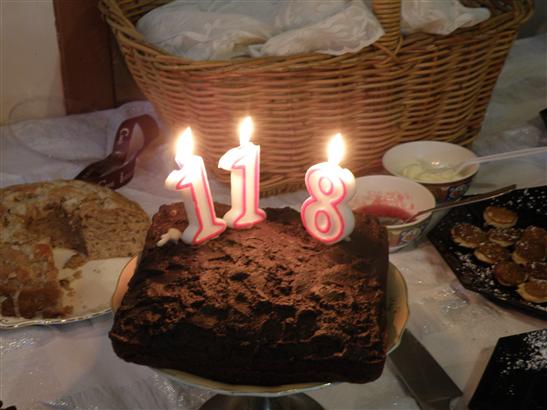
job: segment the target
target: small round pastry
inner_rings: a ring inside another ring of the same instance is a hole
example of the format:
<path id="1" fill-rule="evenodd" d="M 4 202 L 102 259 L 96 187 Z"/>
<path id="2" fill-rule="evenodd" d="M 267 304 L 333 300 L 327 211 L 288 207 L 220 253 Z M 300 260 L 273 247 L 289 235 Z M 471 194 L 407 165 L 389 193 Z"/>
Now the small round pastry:
<path id="1" fill-rule="evenodd" d="M 540 280 L 547 280 L 547 263 L 545 262 L 534 262 L 529 265 L 525 266 L 525 270 L 528 276 L 533 279 Z"/>
<path id="2" fill-rule="evenodd" d="M 512 259 L 517 263 L 523 265 L 529 264 L 533 262 L 542 262 L 545 258 L 545 248 L 542 243 L 522 240 L 517 242 L 517 243 L 512 254 Z"/>
<path id="3" fill-rule="evenodd" d="M 547 231 L 540 227 L 532 225 L 529 225 L 522 233 L 521 240 L 534 242 L 543 243 L 547 247 Z"/>
<path id="4" fill-rule="evenodd" d="M 522 298 L 528 301 L 535 303 L 547 303 L 547 281 L 528 280 L 530 281 L 525 282 L 518 287 L 517 291 Z"/>
<path id="5" fill-rule="evenodd" d="M 489 206 L 484 209 L 483 216 L 486 224 L 493 226 L 497 228 L 508 228 L 512 227 L 516 224 L 518 217 L 516 213 L 506 208 L 493 206 Z"/>
<path id="6" fill-rule="evenodd" d="M 495 279 L 503 286 L 510 287 L 515 287 L 526 281 L 527 277 L 526 272 L 523 267 L 511 261 L 503 261 L 496 264 L 495 265 L 493 270 Z"/>
<path id="7" fill-rule="evenodd" d="M 520 230 L 516 228 L 494 228 L 488 232 L 488 239 L 492 242 L 496 243 L 504 247 L 508 247 L 515 244 L 518 240 L 521 234 Z"/>
<path id="8" fill-rule="evenodd" d="M 490 264 L 495 264 L 509 259 L 509 251 L 505 248 L 495 243 L 490 242 L 486 242 L 481 244 L 475 249 L 474 254 L 477 259 L 483 262 Z"/>
<path id="9" fill-rule="evenodd" d="M 479 246 L 483 242 L 487 241 L 487 235 L 478 227 L 474 225 L 465 222 L 463 223 L 457 223 L 452 227 L 451 231 L 451 235 L 454 242 L 459 245 L 463 247 L 470 248 L 475 248 Z"/>

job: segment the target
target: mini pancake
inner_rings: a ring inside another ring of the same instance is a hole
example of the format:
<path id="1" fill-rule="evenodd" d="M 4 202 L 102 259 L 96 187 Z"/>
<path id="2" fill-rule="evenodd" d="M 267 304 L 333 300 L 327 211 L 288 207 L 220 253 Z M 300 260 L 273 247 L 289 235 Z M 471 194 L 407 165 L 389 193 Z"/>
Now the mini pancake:
<path id="1" fill-rule="evenodd" d="M 531 264 L 526 266 L 525 265 L 525 270 L 528 276 L 533 279 L 540 280 L 547 280 L 547 263 L 545 262 L 535 262 Z"/>
<path id="2" fill-rule="evenodd" d="M 516 243 L 521 235 L 521 231 L 516 228 L 496 228 L 488 231 L 488 239 L 492 242 L 496 243 L 504 247 L 508 247 Z"/>
<path id="3" fill-rule="evenodd" d="M 531 225 L 524 230 L 520 239 L 526 241 L 530 241 L 534 242 L 543 243 L 547 248 L 547 231 L 540 227 Z"/>
<path id="4" fill-rule="evenodd" d="M 457 223 L 452 227 L 451 231 L 451 235 L 454 242 L 459 245 L 463 247 L 470 248 L 476 248 L 482 243 L 487 241 L 487 235 L 478 227 L 474 225 L 465 222 L 463 223 Z"/>
<path id="5" fill-rule="evenodd" d="M 503 286 L 510 287 L 515 287 L 526 281 L 527 275 L 525 269 L 521 266 L 511 261 L 503 261 L 496 264 L 493 270 L 495 279 Z"/>
<path id="6" fill-rule="evenodd" d="M 490 242 L 486 242 L 481 244 L 475 249 L 474 254 L 477 259 L 483 262 L 490 264 L 495 264 L 509 259 L 509 251 L 505 248 L 495 243 Z"/>
<path id="7" fill-rule="evenodd" d="M 533 262 L 542 262 L 545 258 L 545 248 L 542 243 L 529 241 L 520 240 L 516 245 L 512 254 L 512 259 L 517 263 L 524 265 L 529 264 Z"/>
<path id="8" fill-rule="evenodd" d="M 493 226 L 497 228 L 509 228 L 515 225 L 517 221 L 518 217 L 516 213 L 506 208 L 493 206 L 489 206 L 484 209 L 483 216 L 486 224 Z"/>
<path id="9" fill-rule="evenodd" d="M 522 298 L 528 301 L 535 303 L 547 303 L 547 281 L 530 280 L 530 281 L 525 282 L 518 287 L 517 291 Z"/>

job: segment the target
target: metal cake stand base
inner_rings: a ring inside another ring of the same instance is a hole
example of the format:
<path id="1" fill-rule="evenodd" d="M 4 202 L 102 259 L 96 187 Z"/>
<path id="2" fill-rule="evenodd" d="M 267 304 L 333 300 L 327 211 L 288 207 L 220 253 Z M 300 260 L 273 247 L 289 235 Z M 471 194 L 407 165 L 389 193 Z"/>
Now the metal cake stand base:
<path id="1" fill-rule="evenodd" d="M 230 396 L 218 394 L 214 396 L 201 406 L 199 410 L 324 410 L 324 408 L 316 401 L 307 395 L 301 393 L 279 397 L 234 396 Z"/>

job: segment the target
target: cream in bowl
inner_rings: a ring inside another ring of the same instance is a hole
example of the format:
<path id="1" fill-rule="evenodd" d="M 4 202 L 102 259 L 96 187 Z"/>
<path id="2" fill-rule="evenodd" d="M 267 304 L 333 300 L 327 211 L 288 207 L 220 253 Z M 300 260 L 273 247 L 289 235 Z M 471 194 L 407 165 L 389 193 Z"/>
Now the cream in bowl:
<path id="1" fill-rule="evenodd" d="M 468 189 L 472 179 L 479 169 L 477 164 L 466 167 L 459 173 L 455 172 L 459 164 L 477 156 L 468 149 L 455 144 L 435 141 L 418 141 L 397 145 L 386 152 L 383 157 L 383 166 L 390 174 L 405 177 L 420 183 L 429 189 L 439 203 L 450 201 L 460 198 Z"/>
<path id="2" fill-rule="evenodd" d="M 437 168 L 431 168 L 428 164 L 423 161 L 412 163 L 406 166 L 402 170 L 402 175 L 415 181 L 428 183 L 451 182 L 455 181 L 461 178 L 463 174 L 456 172 L 456 167 L 444 166 Z"/>
<path id="3" fill-rule="evenodd" d="M 350 203 L 355 213 L 366 213 L 377 217 L 386 228 L 388 233 L 389 248 L 390 252 L 396 251 L 413 242 L 421 236 L 427 226 L 432 213 L 427 213 L 420 216 L 408 223 L 401 223 L 406 219 L 420 211 L 431 208 L 435 206 L 435 199 L 429 190 L 417 183 L 402 177 L 382 175 L 372 175 L 356 179 L 356 194 Z"/>

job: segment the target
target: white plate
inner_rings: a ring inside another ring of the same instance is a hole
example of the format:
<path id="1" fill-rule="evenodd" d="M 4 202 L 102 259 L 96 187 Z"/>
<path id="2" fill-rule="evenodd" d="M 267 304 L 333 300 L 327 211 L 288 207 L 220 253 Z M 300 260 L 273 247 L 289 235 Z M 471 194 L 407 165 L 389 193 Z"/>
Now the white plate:
<path id="1" fill-rule="evenodd" d="M 170 369 L 154 369 L 177 382 L 194 387 L 202 388 L 226 395 L 276 397 L 319 389 L 334 384 L 332 383 L 308 383 L 272 386 L 233 385 L 212 380 L 178 370 Z M 387 289 L 387 296 L 388 352 L 396 348 L 399 343 L 407 322 L 409 313 L 407 287 L 404 278 L 398 269 L 390 263 L 388 272 Z M 137 259 L 133 258 L 127 265 L 122 272 L 112 299 L 112 307 L 114 311 L 118 308 L 127 289 L 127 285 L 135 270 Z"/>
<path id="2" fill-rule="evenodd" d="M 41 325 L 62 324 L 85 320 L 103 315 L 111 311 L 111 296 L 116 287 L 117 281 L 121 271 L 130 259 L 129 257 L 94 260 L 89 261 L 77 269 L 62 269 L 66 261 L 74 254 L 73 250 L 56 248 L 53 250 L 55 263 L 59 270 L 59 279 L 69 278 L 73 276 L 75 272 L 81 271 L 79 278 L 73 279 L 70 285 L 73 291 L 69 292 L 63 291 L 63 305 L 73 306 L 73 312 L 65 317 L 61 318 L 38 318 L 28 319 L 20 317 L 10 317 L 0 315 L 0 328 L 14 328 L 35 325 Z"/>

